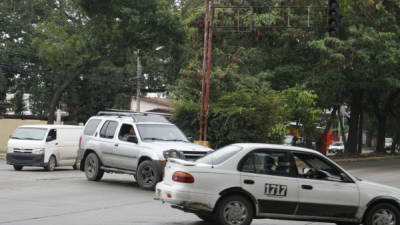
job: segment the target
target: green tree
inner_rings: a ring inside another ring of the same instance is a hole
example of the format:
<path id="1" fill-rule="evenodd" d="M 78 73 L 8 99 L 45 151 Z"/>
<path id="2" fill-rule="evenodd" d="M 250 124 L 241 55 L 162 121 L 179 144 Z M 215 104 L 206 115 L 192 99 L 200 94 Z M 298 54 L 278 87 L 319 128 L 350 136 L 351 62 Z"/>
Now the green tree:
<path id="1" fill-rule="evenodd" d="M 11 100 L 12 105 L 13 103 L 13 108 L 15 115 L 16 115 L 22 118 L 23 112 L 24 111 L 26 110 L 26 106 L 25 102 L 23 98 L 24 93 L 22 91 L 18 90 L 15 93 L 14 97 Z"/>

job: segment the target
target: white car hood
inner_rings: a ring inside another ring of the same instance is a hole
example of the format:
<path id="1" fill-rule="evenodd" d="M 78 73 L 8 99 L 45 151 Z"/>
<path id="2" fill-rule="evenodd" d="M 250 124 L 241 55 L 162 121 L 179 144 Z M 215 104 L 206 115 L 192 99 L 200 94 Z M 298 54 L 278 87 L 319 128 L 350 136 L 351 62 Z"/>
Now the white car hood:
<path id="1" fill-rule="evenodd" d="M 359 181 L 357 182 L 360 189 L 361 193 L 365 193 L 371 197 L 372 198 L 376 196 L 391 196 L 396 198 L 400 200 L 400 189 L 398 188 L 393 187 L 364 180 L 363 181 Z"/>
<path id="2" fill-rule="evenodd" d="M 39 148 L 43 148 L 44 146 L 44 141 L 40 140 L 29 140 L 13 139 L 9 139 L 8 143 L 8 147 L 11 148 L 29 149 Z"/>
<path id="3" fill-rule="evenodd" d="M 147 147 L 153 149 L 159 149 L 163 151 L 172 149 L 180 151 L 193 151 L 204 152 L 213 151 L 213 149 L 203 146 L 196 144 L 191 143 L 189 142 L 169 141 L 154 141 L 150 142 L 142 142 L 142 146 Z"/>

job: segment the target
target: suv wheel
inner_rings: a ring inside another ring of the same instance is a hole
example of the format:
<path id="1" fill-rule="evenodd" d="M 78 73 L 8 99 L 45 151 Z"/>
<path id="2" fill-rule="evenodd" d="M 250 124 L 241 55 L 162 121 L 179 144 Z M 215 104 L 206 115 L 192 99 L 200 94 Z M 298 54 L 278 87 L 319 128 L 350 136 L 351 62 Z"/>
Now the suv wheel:
<path id="1" fill-rule="evenodd" d="M 21 171 L 23 168 L 23 166 L 19 165 L 13 165 L 14 169 L 14 170 L 19 171 Z"/>
<path id="2" fill-rule="evenodd" d="M 48 171 L 54 171 L 54 170 L 56 166 L 56 158 L 54 156 L 50 156 L 47 166 L 43 167 Z"/>
<path id="3" fill-rule="evenodd" d="M 138 184 L 141 188 L 148 190 L 154 190 L 154 189 L 156 185 L 160 180 L 158 172 L 154 165 L 152 161 L 148 160 L 145 160 L 139 165 L 138 170 L 136 175 Z"/>
<path id="4" fill-rule="evenodd" d="M 91 153 L 86 157 L 85 164 L 85 174 L 88 180 L 93 181 L 97 181 L 101 180 L 102 176 L 104 175 L 104 171 L 100 169 L 100 161 L 95 153 Z"/>
<path id="5" fill-rule="evenodd" d="M 221 225 L 249 225 L 253 218 L 254 211 L 252 206 L 250 202 L 245 198 L 241 196 L 237 195 L 233 195 L 225 198 L 221 200 L 221 201 L 218 205 L 216 212 L 216 217 Z"/>
<path id="6" fill-rule="evenodd" d="M 369 225 L 396 225 L 400 224 L 400 216 L 399 209 L 390 204 L 386 203 L 382 203 L 376 205 L 368 211 L 368 213 L 364 224 Z"/>

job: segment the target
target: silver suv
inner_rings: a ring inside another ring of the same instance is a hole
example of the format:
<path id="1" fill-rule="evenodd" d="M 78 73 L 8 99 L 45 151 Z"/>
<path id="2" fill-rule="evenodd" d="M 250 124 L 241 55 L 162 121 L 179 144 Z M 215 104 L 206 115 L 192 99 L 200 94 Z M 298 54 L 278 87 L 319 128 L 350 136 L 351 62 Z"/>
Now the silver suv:
<path id="1" fill-rule="evenodd" d="M 180 129 L 166 119 L 163 115 L 151 113 L 136 113 L 128 111 L 114 111 L 102 111 L 89 119 L 85 126 L 80 142 L 77 159 L 80 170 L 85 172 L 87 179 L 93 181 L 99 181 L 105 172 L 130 174 L 134 176 L 139 186 L 145 189 L 153 190 L 155 186 L 162 178 L 162 172 L 168 157 L 181 158 L 188 160 L 195 160 L 214 150 L 203 146 L 191 143 L 185 135 L 180 130 Z"/>

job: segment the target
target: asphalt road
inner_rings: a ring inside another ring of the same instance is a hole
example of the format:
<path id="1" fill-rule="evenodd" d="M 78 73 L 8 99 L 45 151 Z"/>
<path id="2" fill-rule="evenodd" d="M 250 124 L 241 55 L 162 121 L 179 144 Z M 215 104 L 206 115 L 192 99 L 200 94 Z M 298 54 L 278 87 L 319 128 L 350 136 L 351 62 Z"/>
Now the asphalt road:
<path id="1" fill-rule="evenodd" d="M 162 204 L 158 201 L 153 200 L 153 192 L 146 191 L 139 189 L 132 176 L 125 175 L 105 174 L 101 182 L 88 182 L 81 171 L 75 171 L 68 167 L 57 169 L 53 172 L 47 172 L 39 168 L 26 168 L 22 171 L 14 171 L 12 167 L 5 164 L 5 160 L 0 160 L 0 224 L 15 225 L 69 225 L 73 224 L 80 225 L 128 225 L 132 224 L 155 225 L 211 225 L 203 222 L 194 215 L 170 208 L 168 204 Z M 343 164 L 353 175 L 366 179 L 400 188 L 399 174 L 400 170 L 400 158 L 381 161 L 373 161 Z M 311 224 L 316 225 L 320 223 L 284 221 L 263 219 L 264 220 L 253 220 L 253 225 L 267 224 L 272 225 L 306 225 Z"/>

